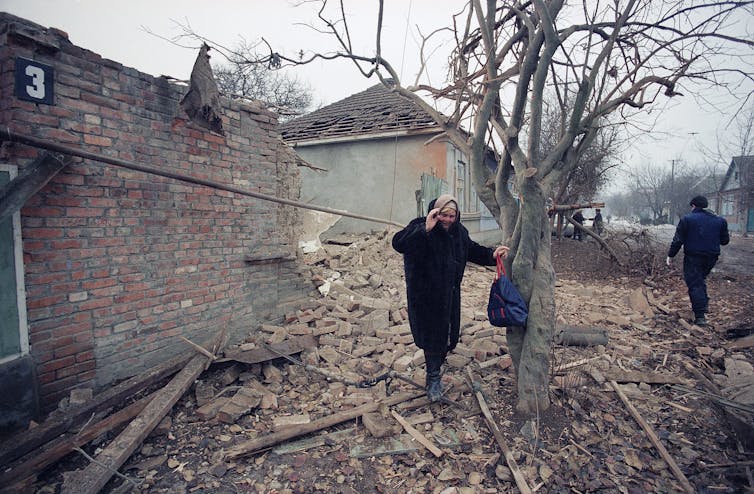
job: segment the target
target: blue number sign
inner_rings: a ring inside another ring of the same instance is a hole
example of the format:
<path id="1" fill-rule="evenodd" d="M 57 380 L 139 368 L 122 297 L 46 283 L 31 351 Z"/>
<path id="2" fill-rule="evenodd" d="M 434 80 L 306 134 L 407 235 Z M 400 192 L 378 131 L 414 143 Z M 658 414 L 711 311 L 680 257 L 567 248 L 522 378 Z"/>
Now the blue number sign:
<path id="1" fill-rule="evenodd" d="M 43 104 L 53 104 L 54 90 L 54 67 L 33 60 L 17 57 L 16 60 L 15 83 L 15 93 L 18 98 L 25 100 Z"/>

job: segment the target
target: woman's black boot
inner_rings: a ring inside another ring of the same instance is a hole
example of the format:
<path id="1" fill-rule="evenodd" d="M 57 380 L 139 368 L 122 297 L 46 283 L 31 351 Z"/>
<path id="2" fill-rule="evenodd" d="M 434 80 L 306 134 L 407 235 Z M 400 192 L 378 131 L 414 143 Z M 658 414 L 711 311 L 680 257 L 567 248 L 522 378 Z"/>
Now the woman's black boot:
<path id="1" fill-rule="evenodd" d="M 427 396 L 431 402 L 436 402 L 441 399 L 443 391 L 441 381 L 441 367 L 444 360 L 444 355 L 441 353 L 432 353 L 425 351 L 426 377 L 426 382 Z"/>

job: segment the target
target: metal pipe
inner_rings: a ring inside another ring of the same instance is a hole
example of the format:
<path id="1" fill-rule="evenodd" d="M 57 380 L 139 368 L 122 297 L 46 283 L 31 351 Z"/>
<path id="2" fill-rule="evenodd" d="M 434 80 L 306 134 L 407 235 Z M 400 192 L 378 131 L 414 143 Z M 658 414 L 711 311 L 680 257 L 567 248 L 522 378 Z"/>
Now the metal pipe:
<path id="1" fill-rule="evenodd" d="M 91 160 L 172 179 L 197 185 L 201 185 L 250 197 L 300 208 L 324 212 L 358 219 L 401 227 L 405 226 L 389 220 L 356 214 L 341 210 L 321 206 L 313 205 L 269 195 L 245 190 L 241 188 L 212 181 L 183 175 L 134 162 L 87 151 L 80 148 L 63 145 L 38 138 L 16 133 L 7 127 L 0 132 L 0 141 L 7 141 L 16 142 L 47 150 Z"/>

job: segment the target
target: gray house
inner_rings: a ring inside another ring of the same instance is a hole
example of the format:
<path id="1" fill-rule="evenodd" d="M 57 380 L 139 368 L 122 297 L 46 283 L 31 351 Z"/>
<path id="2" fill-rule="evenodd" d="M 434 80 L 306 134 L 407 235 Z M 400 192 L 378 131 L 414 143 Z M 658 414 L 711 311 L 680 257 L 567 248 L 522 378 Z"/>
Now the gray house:
<path id="1" fill-rule="evenodd" d="M 498 230 L 498 225 L 478 198 L 472 186 L 468 158 L 443 135 L 443 131 L 422 108 L 379 84 L 282 125 L 280 131 L 284 140 L 307 162 L 314 166 L 301 168 L 301 199 L 311 203 L 359 214 L 386 219 L 403 224 L 426 211 L 427 202 L 442 193 L 451 193 L 458 198 L 464 224 L 473 233 Z M 384 228 L 380 224 L 343 217 L 324 236 L 345 233 L 366 233 Z"/>
<path id="2" fill-rule="evenodd" d="M 746 233 L 754 232 L 754 155 L 733 157 L 719 190 L 718 197 L 718 204 L 719 214 L 727 219 L 731 231 Z"/>

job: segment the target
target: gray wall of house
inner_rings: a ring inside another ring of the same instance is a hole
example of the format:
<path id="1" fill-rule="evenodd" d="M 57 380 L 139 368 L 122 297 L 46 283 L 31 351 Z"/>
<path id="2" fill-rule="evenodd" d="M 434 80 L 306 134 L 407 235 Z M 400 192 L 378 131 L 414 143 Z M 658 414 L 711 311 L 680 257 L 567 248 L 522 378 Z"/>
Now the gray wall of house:
<path id="1" fill-rule="evenodd" d="M 294 149 L 306 161 L 327 171 L 320 171 L 301 167 L 301 197 L 303 201 L 355 213 L 389 220 L 405 224 L 417 216 L 417 204 L 415 191 L 421 188 L 421 174 L 434 172 L 443 178 L 452 176 L 452 168 L 447 164 L 452 157 L 452 146 L 444 142 L 436 142 L 430 147 L 426 145 L 429 135 L 392 138 L 298 146 Z M 368 233 L 385 229 L 388 225 L 343 217 L 321 237 L 326 238 L 343 233 Z M 466 227 L 472 233 L 480 232 L 480 223 L 485 222 L 485 229 L 498 227 L 486 209 L 482 207 L 483 213 L 463 220 Z"/>
<path id="2" fill-rule="evenodd" d="M 321 145 L 299 146 L 294 149 L 304 160 L 328 171 L 317 171 L 301 166 L 301 200 L 306 202 L 393 221 L 403 224 L 416 216 L 416 203 L 415 192 L 421 185 L 422 164 L 427 161 L 423 156 L 425 149 L 424 143 L 428 137 L 424 136 L 368 140 Z M 384 230 L 388 225 L 343 217 L 322 237 L 345 233 L 365 233 Z"/>

